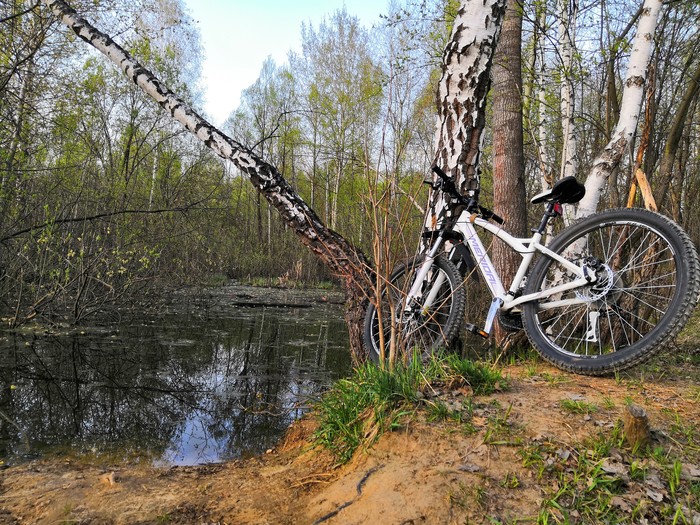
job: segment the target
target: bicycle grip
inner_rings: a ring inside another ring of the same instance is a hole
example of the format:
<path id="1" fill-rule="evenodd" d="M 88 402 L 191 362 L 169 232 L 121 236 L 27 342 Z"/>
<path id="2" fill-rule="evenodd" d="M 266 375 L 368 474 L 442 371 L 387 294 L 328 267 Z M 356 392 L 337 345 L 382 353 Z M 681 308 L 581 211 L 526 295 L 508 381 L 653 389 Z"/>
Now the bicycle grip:
<path id="1" fill-rule="evenodd" d="M 440 178 L 446 181 L 450 180 L 448 176 L 446 174 L 441 168 L 436 165 L 432 165 L 432 171 L 436 173 Z"/>

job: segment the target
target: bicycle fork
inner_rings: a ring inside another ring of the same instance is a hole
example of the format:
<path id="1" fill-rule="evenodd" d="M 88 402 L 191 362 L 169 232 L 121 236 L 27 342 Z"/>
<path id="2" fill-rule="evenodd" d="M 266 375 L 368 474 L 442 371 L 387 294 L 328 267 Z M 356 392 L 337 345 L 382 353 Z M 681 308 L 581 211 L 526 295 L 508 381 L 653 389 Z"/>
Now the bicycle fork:
<path id="1" fill-rule="evenodd" d="M 404 314 L 406 315 L 411 313 L 412 306 L 417 303 L 422 294 L 421 290 L 429 272 L 433 266 L 435 260 L 442 245 L 443 239 L 439 236 L 421 265 L 406 298 L 404 309 Z M 436 279 L 422 305 L 420 311 L 421 315 L 426 315 L 435 300 L 440 289 L 445 280 L 445 276 L 442 273 L 438 272 Z"/>

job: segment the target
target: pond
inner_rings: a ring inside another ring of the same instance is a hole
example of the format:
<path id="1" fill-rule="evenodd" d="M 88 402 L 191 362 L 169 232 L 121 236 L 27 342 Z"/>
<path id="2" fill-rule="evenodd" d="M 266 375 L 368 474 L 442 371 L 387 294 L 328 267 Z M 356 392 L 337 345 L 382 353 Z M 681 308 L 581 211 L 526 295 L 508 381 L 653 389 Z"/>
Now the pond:
<path id="1" fill-rule="evenodd" d="M 260 453 L 273 446 L 293 421 L 307 411 L 309 400 L 351 369 L 346 327 L 342 318 L 342 306 L 324 296 L 237 287 L 218 294 L 185 301 L 177 300 L 157 313 L 123 313 L 120 320 L 61 335 L 31 332 L 7 332 L 0 335 L 0 460 L 7 463 L 38 455 L 83 454 L 114 460 L 146 461 L 159 465 L 190 465 L 217 462 Z"/>

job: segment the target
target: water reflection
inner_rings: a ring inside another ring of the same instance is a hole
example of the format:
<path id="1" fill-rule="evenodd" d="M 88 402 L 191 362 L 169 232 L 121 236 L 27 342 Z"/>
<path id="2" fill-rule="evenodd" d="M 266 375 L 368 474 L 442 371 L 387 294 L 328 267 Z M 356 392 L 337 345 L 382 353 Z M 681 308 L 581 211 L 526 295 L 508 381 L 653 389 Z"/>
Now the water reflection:
<path id="1" fill-rule="evenodd" d="M 302 413 L 305 400 L 334 380 L 348 373 L 350 366 L 346 332 L 339 308 L 325 306 L 305 309 L 260 308 L 238 308 L 215 317 L 177 315 L 127 324 L 98 335 L 47 336 L 4 334 L 0 364 L 0 458 L 5 460 L 28 454 L 58 450 L 67 447 L 74 451 L 90 451 L 115 457 L 131 456 L 167 464 L 194 464 L 219 461 L 262 451 L 272 446 L 291 422 Z"/>

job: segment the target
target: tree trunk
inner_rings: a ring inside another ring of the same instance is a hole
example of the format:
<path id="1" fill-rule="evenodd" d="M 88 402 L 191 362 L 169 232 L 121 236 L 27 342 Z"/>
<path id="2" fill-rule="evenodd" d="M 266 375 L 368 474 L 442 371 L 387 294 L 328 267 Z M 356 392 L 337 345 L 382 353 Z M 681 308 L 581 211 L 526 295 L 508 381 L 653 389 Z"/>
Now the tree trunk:
<path id="1" fill-rule="evenodd" d="M 677 110 L 669 132 L 667 138 L 660 164 L 658 176 L 659 185 L 657 194 L 660 196 L 662 205 L 666 203 L 668 195 L 668 191 L 672 178 L 673 169 L 681 142 L 684 125 L 690 113 L 690 109 L 693 103 L 700 93 L 700 65 L 699 65 L 692 78 Z"/>
<path id="2" fill-rule="evenodd" d="M 454 22 L 452 35 L 443 55 L 442 73 L 438 88 L 437 99 L 438 112 L 435 139 L 435 163 L 454 179 L 463 193 L 478 190 L 480 182 L 479 165 L 485 120 L 486 97 L 490 86 L 490 69 L 507 0 L 463 1 Z M 433 229 L 437 222 L 451 215 L 452 211 L 442 192 L 432 192 L 425 227 Z"/>
<path id="3" fill-rule="evenodd" d="M 356 358 L 361 355 L 361 331 L 366 290 L 371 286 L 371 272 L 369 263 L 364 254 L 339 234 L 326 226 L 317 215 L 292 188 L 275 167 L 260 158 L 247 148 L 221 132 L 204 119 L 166 87 L 149 71 L 136 61 L 107 35 L 97 30 L 62 0 L 41 0 L 58 19 L 79 37 L 109 58 L 130 79 L 189 131 L 221 157 L 230 161 L 248 175 L 252 184 L 280 214 L 285 224 L 295 232 L 303 244 L 315 253 L 343 282 L 346 300 L 346 319 L 350 333 L 351 347 Z"/>
<path id="4" fill-rule="evenodd" d="M 525 197 L 522 104 L 521 44 L 522 32 L 522 9 L 519 0 L 508 0 L 500 36 L 495 53 L 492 73 L 493 91 L 493 163 L 494 209 L 505 221 L 506 228 L 513 236 L 524 238 L 526 234 L 527 213 L 525 203 Z M 494 263 L 507 289 L 522 260 L 521 256 L 500 240 L 496 239 L 494 245 Z M 507 333 L 497 330 L 496 335 L 497 344 L 501 343 Z"/>
<path id="5" fill-rule="evenodd" d="M 625 80 L 619 120 L 610 140 L 602 152 L 596 159 L 586 181 L 586 195 L 578 204 L 577 214 L 578 218 L 587 216 L 595 212 L 610 174 L 617 168 L 623 156 L 628 150 L 637 125 L 644 95 L 644 88 L 649 60 L 653 44 L 653 38 L 656 26 L 658 15 L 662 5 L 662 0 L 645 0 L 634 41 Z"/>
<path id="6" fill-rule="evenodd" d="M 538 97 L 538 123 L 537 127 L 538 135 L 538 154 L 540 169 L 541 191 L 547 190 L 553 185 L 555 178 L 552 167 L 553 163 L 550 155 L 548 146 L 549 126 L 549 121 L 547 113 L 547 65 L 545 49 L 546 40 L 544 33 L 546 26 L 546 6 L 539 4 L 537 7 L 537 18 L 539 22 L 538 38 L 533 53 L 537 55 L 537 75 Z M 539 31 L 542 31 L 542 38 L 539 37 Z"/>
<path id="7" fill-rule="evenodd" d="M 576 14 L 577 9 L 575 1 L 572 3 L 568 0 L 559 0 L 559 51 L 562 63 L 561 69 L 560 92 L 561 97 L 562 139 L 561 177 L 575 176 L 578 169 L 576 133 L 574 118 L 575 102 L 574 78 L 573 71 L 575 44 Z"/>

